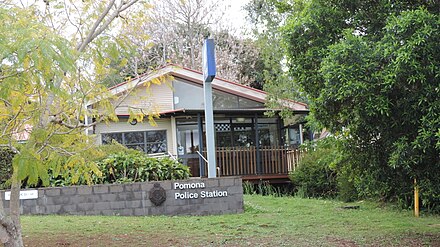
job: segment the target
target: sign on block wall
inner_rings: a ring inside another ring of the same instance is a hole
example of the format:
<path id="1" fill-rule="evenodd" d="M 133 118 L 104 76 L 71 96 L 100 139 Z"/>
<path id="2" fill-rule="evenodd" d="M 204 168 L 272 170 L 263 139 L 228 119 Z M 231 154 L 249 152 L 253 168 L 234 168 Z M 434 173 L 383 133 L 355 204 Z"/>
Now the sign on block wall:
<path id="1" fill-rule="evenodd" d="M 38 191 L 36 190 L 28 190 L 24 191 L 20 191 L 20 194 L 19 199 L 37 199 L 38 197 Z M 5 200 L 7 201 L 11 200 L 10 199 L 11 192 L 9 191 L 7 192 L 5 192 Z"/>
<path id="2" fill-rule="evenodd" d="M 20 206 L 20 212 L 24 215 L 30 214 L 43 215 L 57 214 L 62 215 L 115 215 L 134 216 L 157 215 L 205 215 L 239 213 L 243 212 L 243 196 L 242 179 L 238 177 L 224 177 L 220 178 L 193 178 L 185 180 L 161 181 L 121 184 L 110 184 L 39 188 L 38 190 L 22 190 L 20 199 L 34 199 L 21 201 Z M 2 203 L 5 210 L 9 209 L 10 205 L 10 191 L 0 191 L 0 197 L 7 199 Z"/>

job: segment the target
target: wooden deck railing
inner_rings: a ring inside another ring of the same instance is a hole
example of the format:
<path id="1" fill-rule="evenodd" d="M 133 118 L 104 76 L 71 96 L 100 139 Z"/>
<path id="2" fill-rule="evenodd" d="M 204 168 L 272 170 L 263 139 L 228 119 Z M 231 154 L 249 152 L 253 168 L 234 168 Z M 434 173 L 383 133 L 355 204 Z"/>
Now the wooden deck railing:
<path id="1" fill-rule="evenodd" d="M 294 171 L 295 171 L 298 166 L 299 162 L 303 156 L 304 153 L 305 152 L 299 149 L 291 149 L 286 152 L 287 154 L 287 160 L 288 170 L 289 172 Z"/>
<path id="2" fill-rule="evenodd" d="M 219 168 L 220 176 L 254 175 L 268 175 L 283 174 L 287 175 L 291 171 L 295 170 L 302 154 L 299 150 L 290 149 L 283 147 L 263 146 L 258 149 L 255 147 L 218 147 L 216 153 L 217 167 Z M 206 156 L 206 152 L 204 152 L 204 156 Z"/>
<path id="3" fill-rule="evenodd" d="M 217 165 L 220 169 L 220 176 L 227 176 L 242 175 L 257 174 L 257 155 L 255 147 L 218 147 L 216 153 Z"/>

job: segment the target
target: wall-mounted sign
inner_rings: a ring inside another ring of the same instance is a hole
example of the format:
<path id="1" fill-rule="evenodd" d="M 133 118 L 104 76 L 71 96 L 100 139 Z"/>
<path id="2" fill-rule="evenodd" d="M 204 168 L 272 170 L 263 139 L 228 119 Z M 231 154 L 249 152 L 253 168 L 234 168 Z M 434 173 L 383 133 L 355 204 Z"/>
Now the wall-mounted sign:
<path id="1" fill-rule="evenodd" d="M 174 182 L 173 186 L 174 190 L 181 190 L 174 193 L 174 198 L 175 200 L 180 199 L 196 199 L 203 198 L 201 199 L 210 198 L 226 197 L 228 196 L 228 192 L 224 190 L 209 190 L 205 189 L 205 183 L 203 182 L 194 182 L 184 183 Z M 196 189 L 204 189 L 200 191 L 191 191 Z M 181 191 L 183 190 L 189 190 L 187 191 Z"/>
<path id="2" fill-rule="evenodd" d="M 155 183 L 153 187 L 150 191 L 149 200 L 156 206 L 160 206 L 166 199 L 166 191 L 161 187 L 160 183 Z"/>
<path id="3" fill-rule="evenodd" d="M 215 77 L 216 73 L 215 51 L 214 40 L 212 39 L 205 39 L 204 42 L 203 51 L 202 49 L 203 68 L 204 82 L 212 82 Z"/>
<path id="4" fill-rule="evenodd" d="M 19 199 L 37 199 L 38 197 L 38 190 L 27 190 L 25 191 L 20 191 L 20 194 Z M 7 192 L 5 192 L 5 199 L 6 201 L 10 200 L 10 198 L 11 192 L 9 191 Z"/>

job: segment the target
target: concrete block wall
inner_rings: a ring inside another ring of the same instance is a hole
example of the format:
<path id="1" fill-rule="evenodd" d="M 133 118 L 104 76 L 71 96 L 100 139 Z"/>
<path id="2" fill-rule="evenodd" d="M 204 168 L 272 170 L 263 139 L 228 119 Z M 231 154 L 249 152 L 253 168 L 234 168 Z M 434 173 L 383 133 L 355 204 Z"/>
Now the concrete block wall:
<path id="1" fill-rule="evenodd" d="M 20 210 L 22 214 L 41 215 L 53 214 L 70 215 L 116 215 L 133 216 L 156 215 L 204 215 L 238 213 L 243 212 L 243 199 L 242 180 L 238 177 L 221 177 L 223 178 L 181 180 L 125 184 L 107 185 L 79 186 L 44 188 L 38 189 L 38 199 L 20 199 Z M 150 200 L 150 192 L 153 188 L 155 183 L 159 183 L 160 187 L 165 190 L 166 199 L 161 205 L 157 206 Z M 9 210 L 9 201 L 5 201 L 5 191 L 1 191 L 5 209 Z"/>

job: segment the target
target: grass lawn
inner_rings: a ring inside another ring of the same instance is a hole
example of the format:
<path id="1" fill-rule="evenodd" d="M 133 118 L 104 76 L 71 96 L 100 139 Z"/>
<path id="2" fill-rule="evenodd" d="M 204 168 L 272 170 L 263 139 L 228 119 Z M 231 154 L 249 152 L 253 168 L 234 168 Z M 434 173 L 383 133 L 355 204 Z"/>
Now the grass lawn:
<path id="1" fill-rule="evenodd" d="M 440 216 L 423 216 L 415 219 L 410 211 L 401 211 L 364 202 L 353 203 L 347 205 L 359 205 L 360 209 L 342 209 L 346 204 L 336 201 L 294 198 L 264 197 L 256 195 L 245 195 L 245 213 L 236 215 L 208 216 L 172 216 L 127 217 L 109 216 L 22 216 L 24 242 L 26 246 L 190 246 L 440 246 Z"/>

